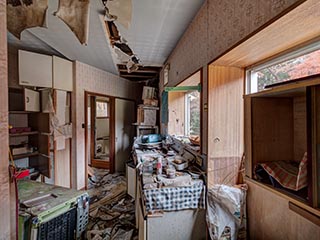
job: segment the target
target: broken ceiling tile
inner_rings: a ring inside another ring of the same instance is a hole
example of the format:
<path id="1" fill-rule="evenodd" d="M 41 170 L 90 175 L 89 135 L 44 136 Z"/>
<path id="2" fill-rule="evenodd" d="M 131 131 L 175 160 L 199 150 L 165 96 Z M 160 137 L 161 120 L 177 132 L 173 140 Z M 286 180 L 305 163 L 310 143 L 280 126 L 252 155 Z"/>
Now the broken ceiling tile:
<path id="1" fill-rule="evenodd" d="M 24 30 L 33 27 L 46 27 L 46 14 L 48 6 L 48 0 L 21 0 L 23 1 L 15 0 L 7 0 L 7 25 L 8 31 L 12 33 L 15 36 L 20 39 L 21 33 Z"/>
<path id="2" fill-rule="evenodd" d="M 111 16 L 116 16 L 116 21 L 120 23 L 122 25 L 127 29 L 130 27 L 132 16 L 132 0 L 114 0 L 110 1 L 107 1 L 107 3 L 105 5 L 108 10 L 108 14 L 113 15 Z"/>
<path id="3" fill-rule="evenodd" d="M 74 33 L 79 40 L 81 44 L 87 44 L 88 42 L 89 26 L 89 0 L 59 0 L 59 4 L 58 11 L 54 13 L 54 15 L 60 18 Z"/>

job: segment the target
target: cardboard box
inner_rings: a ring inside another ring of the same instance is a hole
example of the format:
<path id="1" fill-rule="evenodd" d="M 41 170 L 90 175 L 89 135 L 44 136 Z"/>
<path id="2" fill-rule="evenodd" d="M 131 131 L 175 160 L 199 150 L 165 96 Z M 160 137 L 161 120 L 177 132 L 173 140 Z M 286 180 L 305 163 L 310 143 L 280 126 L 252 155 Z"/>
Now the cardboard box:
<path id="1" fill-rule="evenodd" d="M 138 125 L 156 126 L 157 114 L 157 108 L 153 107 L 143 106 L 145 105 L 140 105 L 138 108 L 137 117 L 137 121 Z"/>
<path id="2" fill-rule="evenodd" d="M 144 105 L 153 106 L 158 106 L 158 100 L 154 99 L 143 99 L 143 103 Z"/>
<path id="3" fill-rule="evenodd" d="M 151 87 L 144 86 L 143 89 L 142 99 L 144 100 L 145 99 L 154 99 L 155 97 L 155 88 Z"/>

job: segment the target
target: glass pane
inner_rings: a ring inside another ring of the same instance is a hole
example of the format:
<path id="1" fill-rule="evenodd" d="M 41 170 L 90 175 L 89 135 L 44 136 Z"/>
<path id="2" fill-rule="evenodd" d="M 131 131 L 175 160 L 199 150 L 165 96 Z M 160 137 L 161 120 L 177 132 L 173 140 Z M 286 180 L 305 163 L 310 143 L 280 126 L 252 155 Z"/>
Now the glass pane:
<path id="1" fill-rule="evenodd" d="M 251 86 L 251 92 L 259 91 L 263 90 L 265 86 L 272 84 L 291 80 L 318 74 L 320 73 L 320 50 L 318 50 L 313 52 L 285 61 L 284 62 L 267 67 L 258 71 L 251 71 L 251 85 L 256 83 L 257 87 L 256 91 Z"/>
<path id="2" fill-rule="evenodd" d="M 108 117 L 108 102 L 98 101 L 96 103 L 96 117 Z"/>
<path id="3" fill-rule="evenodd" d="M 189 103 L 188 105 L 189 109 L 188 110 L 190 115 L 189 116 L 189 130 L 188 135 L 200 135 L 200 93 L 196 91 L 188 94 L 188 99 Z"/>

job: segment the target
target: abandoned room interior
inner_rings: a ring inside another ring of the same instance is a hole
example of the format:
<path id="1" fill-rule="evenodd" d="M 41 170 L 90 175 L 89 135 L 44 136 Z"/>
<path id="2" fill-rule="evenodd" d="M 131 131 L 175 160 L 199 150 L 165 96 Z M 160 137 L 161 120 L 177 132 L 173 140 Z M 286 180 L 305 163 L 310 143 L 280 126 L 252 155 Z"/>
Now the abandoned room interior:
<path id="1" fill-rule="evenodd" d="M 15 239 L 63 240 L 67 239 L 110 240 L 130 240 L 275 239 L 320 239 L 320 0 L 312 0 L 49 0 L 0 0 L 0 195 L 0 240 Z"/>

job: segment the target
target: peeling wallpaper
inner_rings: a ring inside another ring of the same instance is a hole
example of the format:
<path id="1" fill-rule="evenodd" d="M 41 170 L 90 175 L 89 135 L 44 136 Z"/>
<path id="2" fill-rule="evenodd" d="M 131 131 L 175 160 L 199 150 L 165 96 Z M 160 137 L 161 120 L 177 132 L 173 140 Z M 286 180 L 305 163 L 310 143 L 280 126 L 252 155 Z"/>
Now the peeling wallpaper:
<path id="1" fill-rule="evenodd" d="M 104 71 L 83 63 L 76 61 L 74 64 L 74 89 L 72 101 L 72 118 L 74 135 L 72 142 L 72 164 L 76 167 L 72 167 L 73 171 L 73 181 L 72 186 L 78 189 L 81 189 L 85 187 L 85 131 L 82 125 L 85 121 L 84 103 L 85 91 L 93 92 L 111 96 L 136 100 L 141 99 L 142 88 L 140 84 L 134 83 L 113 74 Z"/>
<path id="2" fill-rule="evenodd" d="M 176 47 L 168 58 L 167 63 L 170 63 L 169 80 L 169 85 L 173 86 L 180 82 L 199 69 L 206 65 L 211 61 L 229 49 L 234 45 L 244 39 L 266 23 L 296 4 L 304 2 L 300 0 L 232 0 L 228 1 L 220 0 L 207 0 L 201 8 L 178 43 Z"/>

